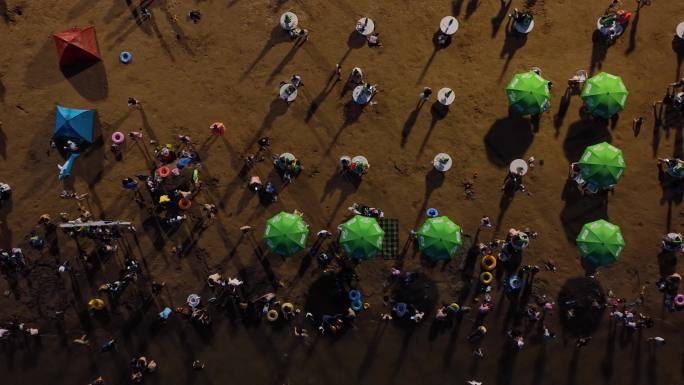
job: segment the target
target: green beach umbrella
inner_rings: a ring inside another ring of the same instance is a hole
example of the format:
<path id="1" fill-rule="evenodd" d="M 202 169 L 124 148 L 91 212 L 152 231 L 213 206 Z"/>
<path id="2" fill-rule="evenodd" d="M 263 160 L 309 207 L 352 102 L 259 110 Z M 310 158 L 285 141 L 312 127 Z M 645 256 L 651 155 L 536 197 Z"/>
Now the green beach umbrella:
<path id="1" fill-rule="evenodd" d="M 584 180 L 593 184 L 601 188 L 605 188 L 616 184 L 625 170 L 626 166 L 621 150 L 606 142 L 588 146 L 585 150 L 579 162 L 581 175 Z"/>
<path id="2" fill-rule="evenodd" d="M 616 262 L 625 245 L 620 228 L 618 226 L 601 219 L 593 222 L 587 223 L 583 226 L 576 240 L 576 242 L 582 256 L 589 261 L 598 266 L 604 266 L 612 264 Z"/>
<path id="3" fill-rule="evenodd" d="M 446 216 L 431 218 L 427 219 L 417 232 L 419 245 L 421 252 L 435 261 L 442 260 L 450 260 L 459 248 L 463 245 L 462 232 L 461 228 Z"/>
<path id="4" fill-rule="evenodd" d="M 581 94 L 584 103 L 589 112 L 600 117 L 607 119 L 611 118 L 615 114 L 623 110 L 627 97 L 629 93 L 620 77 L 602 72 L 587 80 Z"/>
<path id="5" fill-rule="evenodd" d="M 379 225 L 375 218 L 357 215 L 341 225 L 341 231 L 339 239 L 339 243 L 346 253 L 349 258 L 358 259 L 367 259 L 378 253 L 382 248 L 385 232 Z"/>
<path id="6" fill-rule="evenodd" d="M 266 221 L 266 228 L 264 234 L 264 240 L 269 249 L 275 253 L 286 256 L 292 255 L 304 249 L 309 230 L 306 224 L 299 215 L 283 212 L 281 212 Z"/>
<path id="7" fill-rule="evenodd" d="M 550 93 L 548 83 L 549 82 L 533 71 L 515 74 L 513 78 L 506 88 L 509 104 L 512 109 L 523 115 L 535 115 L 546 111 L 550 106 Z"/>

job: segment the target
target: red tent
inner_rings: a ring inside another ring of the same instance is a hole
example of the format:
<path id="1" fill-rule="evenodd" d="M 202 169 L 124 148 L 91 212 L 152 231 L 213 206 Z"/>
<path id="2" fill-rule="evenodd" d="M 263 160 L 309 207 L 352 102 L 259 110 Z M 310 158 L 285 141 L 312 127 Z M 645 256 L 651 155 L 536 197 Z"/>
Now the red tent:
<path id="1" fill-rule="evenodd" d="M 81 64 L 101 60 L 97 44 L 94 27 L 90 26 L 82 29 L 77 27 L 58 33 L 53 35 L 56 45 L 59 57 L 60 66 L 68 66 L 76 64 Z"/>

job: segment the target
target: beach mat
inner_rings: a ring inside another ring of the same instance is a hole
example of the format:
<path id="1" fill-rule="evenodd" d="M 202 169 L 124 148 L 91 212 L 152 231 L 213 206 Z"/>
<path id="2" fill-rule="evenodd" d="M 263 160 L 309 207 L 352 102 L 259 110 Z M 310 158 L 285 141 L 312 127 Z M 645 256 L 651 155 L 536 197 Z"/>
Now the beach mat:
<path id="1" fill-rule="evenodd" d="M 378 220 L 380 226 L 385 232 L 384 241 L 383 239 L 382 257 L 385 259 L 397 259 L 399 256 L 400 247 L 399 242 L 399 220 L 390 218 L 382 218 Z"/>

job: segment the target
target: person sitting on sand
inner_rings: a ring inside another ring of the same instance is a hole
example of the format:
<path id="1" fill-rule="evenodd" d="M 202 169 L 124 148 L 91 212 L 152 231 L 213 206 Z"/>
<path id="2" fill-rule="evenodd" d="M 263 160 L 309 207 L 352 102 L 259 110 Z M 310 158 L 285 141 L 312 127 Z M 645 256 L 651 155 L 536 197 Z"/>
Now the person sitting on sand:
<path id="1" fill-rule="evenodd" d="M 449 36 L 443 33 L 439 33 L 439 34 L 436 39 L 437 45 L 442 48 L 446 47 L 449 41 Z"/>
<path id="2" fill-rule="evenodd" d="M 369 47 L 378 47 L 378 48 L 383 46 L 379 38 L 379 33 L 377 32 L 374 33 L 367 37 L 367 39 Z"/>
<path id="3" fill-rule="evenodd" d="M 353 67 L 350 77 L 350 83 L 353 84 L 361 84 L 363 80 L 363 75 L 361 69 L 357 67 L 355 67 L 354 69 Z"/>

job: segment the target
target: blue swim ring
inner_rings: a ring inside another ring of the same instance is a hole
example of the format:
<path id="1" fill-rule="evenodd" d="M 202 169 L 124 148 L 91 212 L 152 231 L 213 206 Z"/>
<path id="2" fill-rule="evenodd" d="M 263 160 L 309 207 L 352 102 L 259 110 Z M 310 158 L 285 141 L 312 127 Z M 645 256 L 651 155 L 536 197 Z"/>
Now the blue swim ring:
<path id="1" fill-rule="evenodd" d="M 361 294 L 359 290 L 353 289 L 354 290 L 350 290 L 348 296 L 349 294 L 349 299 L 352 301 L 360 301 L 361 299 Z"/>
<path id="2" fill-rule="evenodd" d="M 119 56 L 121 63 L 125 64 L 129 64 L 132 60 L 132 55 L 130 52 L 126 51 L 122 51 Z"/>
<path id="3" fill-rule="evenodd" d="M 361 301 L 359 300 L 355 300 L 351 302 L 351 307 L 353 311 L 358 312 L 362 310 L 363 309 L 363 305 Z"/>

